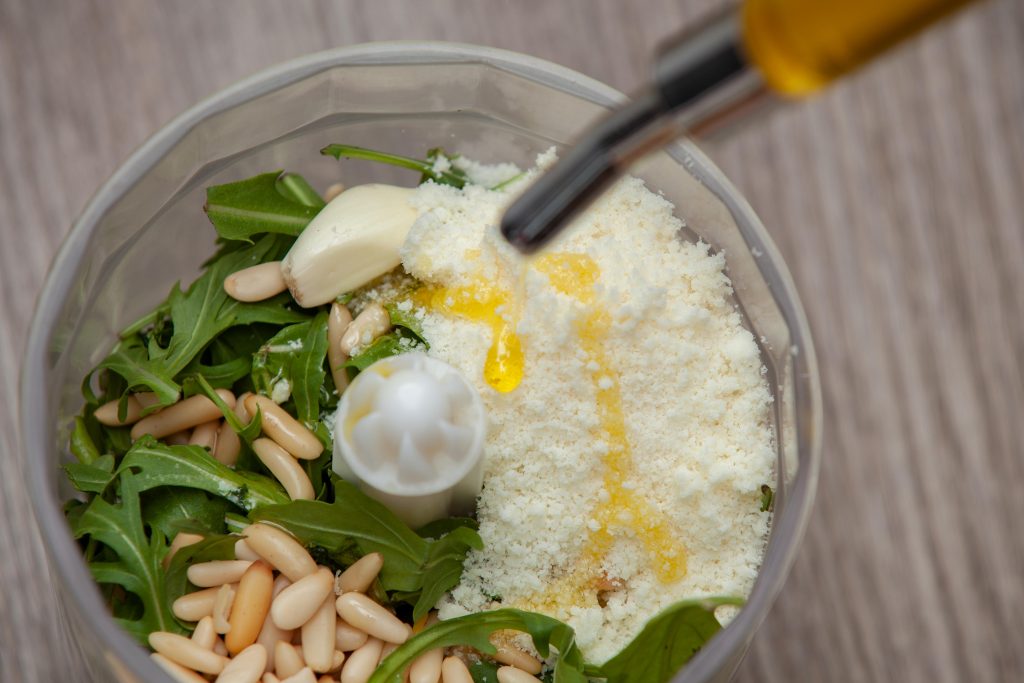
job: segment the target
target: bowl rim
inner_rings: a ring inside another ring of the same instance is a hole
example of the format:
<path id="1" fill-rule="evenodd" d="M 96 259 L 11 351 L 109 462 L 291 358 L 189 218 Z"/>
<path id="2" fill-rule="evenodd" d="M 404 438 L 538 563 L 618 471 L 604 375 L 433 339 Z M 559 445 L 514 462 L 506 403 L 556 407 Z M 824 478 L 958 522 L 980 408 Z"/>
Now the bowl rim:
<path id="1" fill-rule="evenodd" d="M 77 273 L 78 259 L 106 212 L 179 141 L 205 119 L 319 72 L 342 66 L 404 64 L 481 63 L 581 97 L 607 107 L 626 100 L 622 93 L 594 79 L 546 60 L 498 48 L 440 41 L 389 41 L 357 44 L 304 55 L 257 72 L 204 99 L 172 119 L 138 147 L 100 187 L 86 205 L 57 251 L 36 304 L 21 373 L 17 420 L 30 500 L 46 551 L 51 576 L 71 588 L 62 594 L 82 614 L 102 614 L 92 624 L 103 644 L 113 649 L 129 669 L 125 672 L 142 680 L 170 680 L 108 613 L 97 590 L 73 590 L 85 583 L 95 586 L 67 525 L 52 481 L 57 470 L 50 459 L 40 456 L 53 450 L 50 428 L 40 417 L 48 415 L 45 386 L 29 378 L 43 376 L 53 333 Z M 728 628 L 699 652 L 673 680 L 680 681 L 706 681 L 727 666 L 739 664 L 735 649 L 746 650 L 745 634 L 753 634 L 780 590 L 802 539 L 813 501 L 820 462 L 821 391 L 815 355 L 805 314 L 788 270 L 772 240 L 749 204 L 709 159 L 687 140 L 678 140 L 666 150 L 678 161 L 695 160 L 700 180 L 726 204 L 745 237 L 764 253 L 756 262 L 766 280 L 774 286 L 773 297 L 789 327 L 796 354 L 794 392 L 798 412 L 796 441 L 801 463 L 784 511 L 773 520 L 774 532 L 787 535 L 788 543 L 769 545 L 747 604 Z"/>

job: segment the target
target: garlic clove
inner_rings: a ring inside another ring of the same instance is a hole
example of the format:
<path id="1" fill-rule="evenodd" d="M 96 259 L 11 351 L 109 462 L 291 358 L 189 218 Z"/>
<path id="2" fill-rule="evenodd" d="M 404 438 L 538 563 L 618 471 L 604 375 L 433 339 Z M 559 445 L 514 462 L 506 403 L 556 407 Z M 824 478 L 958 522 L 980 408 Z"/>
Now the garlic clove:
<path id="1" fill-rule="evenodd" d="M 281 263 L 281 271 L 289 290 L 300 306 L 310 307 L 330 302 L 340 294 L 351 291 L 396 267 L 400 262 L 399 250 L 419 213 L 408 203 L 414 189 L 381 184 L 366 184 L 345 190 L 322 209 L 302 232 Z"/>

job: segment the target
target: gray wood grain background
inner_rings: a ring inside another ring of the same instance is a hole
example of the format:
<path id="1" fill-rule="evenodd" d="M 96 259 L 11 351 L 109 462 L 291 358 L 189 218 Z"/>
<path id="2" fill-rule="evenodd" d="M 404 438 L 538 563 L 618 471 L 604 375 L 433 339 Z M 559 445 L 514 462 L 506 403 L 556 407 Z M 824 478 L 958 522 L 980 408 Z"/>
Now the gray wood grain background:
<path id="1" fill-rule="evenodd" d="M 816 335 L 824 382 L 827 427 L 819 498 L 809 533 L 786 587 L 741 670 L 740 681 L 1018 681 L 1024 679 L 1024 65 L 1024 2 L 989 0 L 813 101 L 785 108 L 706 148 L 761 214 L 790 265 Z M 40 547 L 20 480 L 19 454 L 12 401 L 34 299 L 57 245 L 88 198 L 130 151 L 171 117 L 208 94 L 270 64 L 311 51 L 364 41 L 405 38 L 455 40 L 503 47 L 551 59 L 628 91 L 640 82 L 656 41 L 720 3 L 711 0 L 632 0 L 357 2 L 241 0 L 0 0 L 0 387 L 5 398 L 0 417 L 0 681 L 73 680 L 59 652 L 53 652 L 54 607 Z"/>

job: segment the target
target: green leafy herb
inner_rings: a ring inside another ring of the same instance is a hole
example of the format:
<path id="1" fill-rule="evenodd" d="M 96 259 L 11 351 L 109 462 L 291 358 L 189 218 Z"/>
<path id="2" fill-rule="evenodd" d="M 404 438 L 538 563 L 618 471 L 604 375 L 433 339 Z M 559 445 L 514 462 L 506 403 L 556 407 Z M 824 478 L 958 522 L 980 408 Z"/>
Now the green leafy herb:
<path id="1" fill-rule="evenodd" d="M 116 555 L 116 559 L 90 562 L 89 568 L 97 583 L 116 584 L 138 597 L 143 607 L 142 613 L 135 619 L 118 619 L 119 624 L 145 645 L 147 633 L 159 630 L 177 632 L 181 631 L 165 599 L 165 576 L 161 563 L 167 551 L 164 535 L 158 530 L 153 530 L 148 538 L 141 517 L 139 481 L 129 472 L 123 472 L 120 477 L 120 505 L 107 502 L 101 495 L 94 497 L 77 521 L 73 529 L 76 539 L 86 536 L 107 546 Z"/>
<path id="2" fill-rule="evenodd" d="M 357 372 L 360 372 L 377 361 L 385 358 L 416 350 L 420 350 L 426 348 L 416 338 L 402 334 L 401 331 L 394 331 L 378 338 L 367 347 L 351 358 L 345 363 L 344 367 L 353 369 Z"/>
<path id="3" fill-rule="evenodd" d="M 285 173 L 276 180 L 276 190 L 287 199 L 318 210 L 325 206 L 324 200 L 306 180 L 301 175 L 294 173 Z"/>
<path id="4" fill-rule="evenodd" d="M 185 376 L 201 376 L 215 388 L 230 388 L 238 381 L 250 374 L 252 365 L 251 356 L 241 355 L 224 362 L 214 365 L 203 364 L 198 356 L 182 371 Z"/>
<path id="5" fill-rule="evenodd" d="M 738 598 L 720 597 L 678 602 L 664 610 L 648 622 L 642 631 L 617 655 L 593 672 L 589 672 L 608 679 L 608 683 L 661 683 L 670 680 L 686 662 L 687 662 L 722 628 L 714 614 L 716 608 L 723 605 L 741 606 L 744 601 Z"/>
<path id="6" fill-rule="evenodd" d="M 401 328 L 408 332 L 408 336 L 412 337 L 422 344 L 426 350 L 430 347 L 423 334 L 422 325 L 422 321 L 409 311 L 404 311 L 398 308 L 396 304 L 391 303 L 384 306 L 389 315 L 389 319 L 394 327 Z"/>
<path id="7" fill-rule="evenodd" d="M 114 477 L 113 472 L 115 460 L 113 455 L 104 455 L 98 457 L 90 463 L 79 462 L 65 464 L 63 468 L 71 483 L 77 490 L 87 493 L 102 493 Z"/>
<path id="8" fill-rule="evenodd" d="M 297 198 L 295 192 L 300 184 L 294 175 L 278 184 L 282 176 L 279 170 L 232 183 L 209 187 L 207 191 L 207 200 L 204 209 L 220 237 L 230 240 L 251 241 L 254 236 L 265 233 L 279 233 L 296 237 L 318 212 L 319 208 Z"/>
<path id="9" fill-rule="evenodd" d="M 286 503 L 289 499 L 283 488 L 276 481 L 265 476 L 241 470 L 232 469 L 214 459 L 204 448 L 197 446 L 168 446 L 147 436 L 136 442 L 125 456 L 118 471 L 122 475 L 130 470 L 137 473 L 133 478 L 138 491 L 143 491 L 162 486 L 178 486 L 202 490 L 224 498 L 247 511 L 263 506 Z"/>
<path id="10" fill-rule="evenodd" d="M 172 558 L 167 568 L 165 582 L 164 603 L 169 611 L 174 601 L 188 592 L 187 568 L 193 564 L 210 561 L 235 559 L 234 546 L 239 537 L 230 535 L 215 535 L 208 537 L 197 543 L 179 549 Z M 185 626 L 184 622 L 179 622 L 180 626 Z"/>
<path id="11" fill-rule="evenodd" d="M 229 503 L 223 498 L 209 495 L 200 490 L 173 486 L 160 486 L 146 493 L 142 498 L 142 514 L 144 522 L 152 528 L 158 529 L 168 538 L 172 538 L 180 531 L 187 529 L 204 534 L 223 532 L 225 515 L 229 508 Z"/>
<path id="12" fill-rule="evenodd" d="M 439 622 L 426 629 L 403 644 L 384 660 L 369 679 L 369 683 L 400 683 L 405 668 L 422 653 L 441 647 L 460 645 L 471 646 L 486 654 L 494 654 L 496 650 L 489 637 L 495 632 L 508 629 L 527 633 L 532 637 L 534 646 L 543 658 L 547 658 L 553 647 L 559 653 L 554 672 L 554 683 L 585 683 L 583 656 L 575 643 L 575 632 L 567 624 L 545 615 L 513 609 L 501 609 L 493 611 L 472 614 Z"/>
<path id="13" fill-rule="evenodd" d="M 75 418 L 70 441 L 70 449 L 72 453 L 81 464 L 88 465 L 93 463 L 100 458 L 100 452 L 89 430 L 84 417 L 79 416 Z"/>
<path id="14" fill-rule="evenodd" d="M 498 683 L 497 673 L 498 665 L 488 660 L 482 660 L 468 665 L 469 672 L 473 679 L 474 683 Z"/>
<path id="15" fill-rule="evenodd" d="M 452 167 L 445 170 L 435 170 L 434 160 L 421 160 L 377 151 L 355 146 L 339 144 L 331 144 L 321 150 L 321 154 L 332 156 L 338 159 L 344 158 L 361 159 L 372 161 L 409 169 L 419 172 L 422 178 L 421 182 L 431 180 L 439 184 L 450 185 L 461 189 L 468 181 L 464 172 L 460 169 Z"/>
<path id="16" fill-rule="evenodd" d="M 198 389 L 219 408 L 226 421 L 245 443 L 249 444 L 260 435 L 262 424 L 262 414 L 257 406 L 257 412 L 250 420 L 248 424 L 243 425 L 235 413 L 216 392 L 214 388 L 201 376 L 197 378 Z"/>
<path id="17" fill-rule="evenodd" d="M 148 350 L 140 338 L 133 337 L 119 343 L 112 353 L 100 364 L 100 368 L 112 371 L 123 377 L 131 387 L 148 390 L 156 393 L 162 405 L 172 404 L 179 398 L 180 386 L 159 364 L 151 361 Z"/>
<path id="18" fill-rule="evenodd" d="M 468 517 L 450 517 L 435 520 L 416 530 L 417 535 L 423 538 L 432 539 L 439 538 L 459 528 L 465 527 L 475 531 L 479 529 L 479 524 L 475 519 Z"/>
<path id="19" fill-rule="evenodd" d="M 414 604 L 414 614 L 418 617 L 434 606 L 438 597 L 458 583 L 465 556 L 470 548 L 482 548 L 482 541 L 474 530 L 462 527 L 435 541 L 428 541 L 417 535 L 385 506 L 370 498 L 346 481 L 334 478 L 335 499 L 333 503 L 314 501 L 296 501 L 282 505 L 262 507 L 250 513 L 253 521 L 269 521 L 284 527 L 306 545 L 319 546 L 330 552 L 344 552 L 355 544 L 361 554 L 379 552 L 385 557 L 380 579 L 383 586 L 387 591 L 397 591 Z"/>
<path id="20" fill-rule="evenodd" d="M 769 485 L 765 484 L 761 486 L 761 500 L 760 511 L 765 512 L 772 511 L 774 507 L 774 491 Z"/>
<path id="21" fill-rule="evenodd" d="M 291 398 L 295 405 L 297 418 L 310 427 L 318 420 L 320 413 L 320 390 L 325 380 L 324 364 L 328 346 L 327 331 L 328 313 L 322 310 L 313 320 L 285 327 L 262 347 L 253 361 L 253 377 L 256 388 L 263 394 L 272 394 L 275 383 L 284 381 L 289 383 Z"/>
<path id="22" fill-rule="evenodd" d="M 526 176 L 526 172 L 520 172 L 498 183 L 490 188 L 493 191 L 498 191 L 503 189 Z"/>
<path id="23" fill-rule="evenodd" d="M 181 387 L 176 378 L 217 336 L 233 326 L 257 323 L 287 324 L 306 320 L 308 315 L 293 310 L 287 294 L 257 303 L 243 303 L 229 297 L 222 287 L 225 276 L 244 268 L 277 258 L 281 255 L 284 244 L 279 236 L 269 234 L 253 245 L 230 253 L 217 260 L 184 292 L 178 286 L 172 290 L 167 303 L 169 319 L 173 331 L 165 347 L 154 334 L 145 341 L 140 335 L 123 340 L 99 367 L 110 370 L 123 377 L 130 389 L 145 388 L 158 394 L 162 406 L 177 401 Z"/>

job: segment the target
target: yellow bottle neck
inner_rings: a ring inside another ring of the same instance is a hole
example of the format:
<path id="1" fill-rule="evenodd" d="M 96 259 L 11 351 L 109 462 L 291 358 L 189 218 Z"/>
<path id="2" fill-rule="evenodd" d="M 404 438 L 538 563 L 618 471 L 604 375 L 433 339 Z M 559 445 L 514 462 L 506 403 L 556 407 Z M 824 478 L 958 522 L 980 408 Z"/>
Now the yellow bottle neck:
<path id="1" fill-rule="evenodd" d="M 745 0 L 741 12 L 741 40 L 747 57 L 773 91 L 785 96 L 801 96 L 818 90 L 837 78 L 856 69 L 884 51 L 966 4 L 971 0 Z"/>

